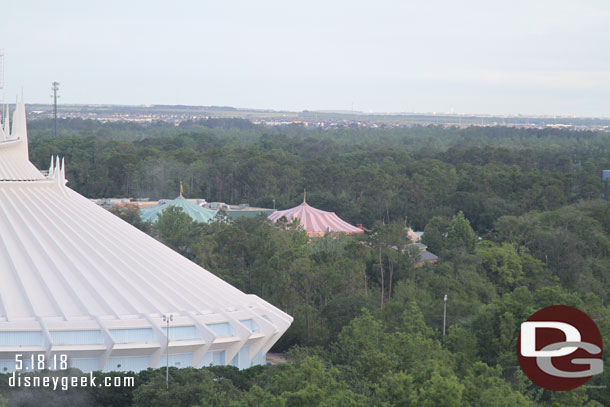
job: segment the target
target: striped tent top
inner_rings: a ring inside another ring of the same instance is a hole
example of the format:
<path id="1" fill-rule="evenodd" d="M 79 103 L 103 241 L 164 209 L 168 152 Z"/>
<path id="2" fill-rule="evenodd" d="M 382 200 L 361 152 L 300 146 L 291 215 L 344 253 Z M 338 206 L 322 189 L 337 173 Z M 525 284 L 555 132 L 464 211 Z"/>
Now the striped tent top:
<path id="1" fill-rule="evenodd" d="M 343 232 L 347 234 L 363 233 L 363 230 L 346 222 L 340 218 L 333 212 L 329 212 L 317 209 L 310 206 L 304 202 L 298 206 L 290 209 L 275 212 L 267 218 L 275 222 L 284 217 L 289 221 L 297 219 L 308 234 L 310 236 L 322 236 L 326 233 L 331 232 Z"/>

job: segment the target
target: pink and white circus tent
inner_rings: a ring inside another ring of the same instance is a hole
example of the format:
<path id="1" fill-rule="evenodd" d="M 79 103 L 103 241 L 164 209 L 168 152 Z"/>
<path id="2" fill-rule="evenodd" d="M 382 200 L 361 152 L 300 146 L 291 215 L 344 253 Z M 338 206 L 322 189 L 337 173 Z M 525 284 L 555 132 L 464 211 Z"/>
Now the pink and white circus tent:
<path id="1" fill-rule="evenodd" d="M 348 223 L 341 219 L 333 212 L 329 212 L 317 209 L 310 206 L 304 202 L 298 206 L 290 209 L 273 212 L 268 218 L 275 222 L 284 217 L 290 222 L 296 218 L 307 232 L 309 236 L 322 236 L 326 233 L 331 232 L 342 232 L 348 234 L 363 233 L 363 230 Z"/>

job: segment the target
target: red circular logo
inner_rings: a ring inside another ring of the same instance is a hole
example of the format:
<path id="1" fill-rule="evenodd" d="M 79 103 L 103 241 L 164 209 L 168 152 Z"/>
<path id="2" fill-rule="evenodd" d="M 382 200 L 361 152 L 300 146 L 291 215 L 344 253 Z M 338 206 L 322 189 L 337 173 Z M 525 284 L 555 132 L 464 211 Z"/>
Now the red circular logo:
<path id="1" fill-rule="evenodd" d="M 603 369 L 602 355 L 603 347 L 600 331 L 592 319 L 583 312 L 573 307 L 560 305 L 545 307 L 533 314 L 527 321 L 522 324 L 517 343 L 517 354 L 520 365 L 525 374 L 537 385 L 546 389 L 555 391 L 570 390 L 583 385 L 594 375 L 601 373 Z"/>

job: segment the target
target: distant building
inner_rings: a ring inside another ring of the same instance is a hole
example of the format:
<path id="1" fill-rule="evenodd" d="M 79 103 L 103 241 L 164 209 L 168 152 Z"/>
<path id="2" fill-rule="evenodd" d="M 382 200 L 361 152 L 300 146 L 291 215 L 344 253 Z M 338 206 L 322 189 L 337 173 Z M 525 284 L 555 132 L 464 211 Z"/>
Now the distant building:
<path id="1" fill-rule="evenodd" d="M 244 203 L 237 205 L 232 205 L 221 202 L 212 202 L 207 205 L 212 209 L 220 210 L 224 211 L 230 220 L 233 220 L 241 218 L 249 218 L 256 217 L 262 214 L 269 216 L 276 211 L 273 209 L 257 207 L 252 207 L 248 204 Z"/>
<path id="2" fill-rule="evenodd" d="M 423 232 L 414 232 L 410 227 L 408 228 L 407 229 L 407 236 L 409 239 L 411 243 L 415 243 L 419 242 L 421 238 L 421 234 L 423 234 Z"/>
<path id="3" fill-rule="evenodd" d="M 262 214 L 267 217 L 276 211 L 274 209 L 258 207 L 253 207 L 246 203 L 237 205 L 227 204 L 223 202 L 208 202 L 204 199 L 189 199 L 181 197 L 172 200 L 168 199 L 161 199 L 158 201 L 151 201 L 146 198 L 139 199 L 129 198 L 111 198 L 91 199 L 89 200 L 107 209 L 115 206 L 127 208 L 132 208 L 139 209 L 141 217 L 144 221 L 148 221 L 155 222 L 159 214 L 169 206 L 174 206 L 179 207 L 196 221 L 206 223 L 212 222 L 218 211 L 224 211 L 230 221 L 241 218 L 252 218 Z"/>
<path id="4" fill-rule="evenodd" d="M 408 245 L 409 248 L 416 248 L 419 250 L 417 258 L 415 260 L 415 267 L 421 267 L 426 263 L 430 263 L 432 264 L 438 262 L 438 256 L 428 251 L 426 245 L 418 242 L 419 243 L 413 243 Z"/>
<path id="5" fill-rule="evenodd" d="M 178 198 L 160 205 L 145 209 L 140 209 L 140 216 L 143 221 L 149 221 L 155 223 L 159 215 L 166 209 L 170 207 L 176 207 L 181 209 L 195 221 L 203 223 L 208 223 L 212 222 L 216 215 L 217 211 L 200 206 L 180 196 Z"/>

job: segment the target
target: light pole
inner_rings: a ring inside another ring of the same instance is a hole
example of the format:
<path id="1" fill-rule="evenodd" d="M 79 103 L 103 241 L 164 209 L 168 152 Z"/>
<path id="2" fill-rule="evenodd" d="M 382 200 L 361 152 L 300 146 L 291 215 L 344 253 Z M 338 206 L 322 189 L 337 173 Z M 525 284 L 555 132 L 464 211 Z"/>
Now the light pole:
<path id="1" fill-rule="evenodd" d="M 173 314 L 168 314 L 170 315 L 163 315 L 163 321 L 167 323 L 166 330 L 166 336 L 167 340 L 166 347 L 166 390 L 170 389 L 169 388 L 169 337 L 170 333 L 169 328 L 170 323 L 173 319 Z"/>
<path id="2" fill-rule="evenodd" d="M 447 294 L 445 294 L 444 297 L 443 302 L 444 300 L 444 305 L 443 322 L 443 337 L 445 336 L 446 328 L 446 316 L 447 298 Z"/>

